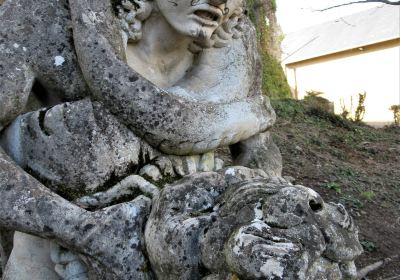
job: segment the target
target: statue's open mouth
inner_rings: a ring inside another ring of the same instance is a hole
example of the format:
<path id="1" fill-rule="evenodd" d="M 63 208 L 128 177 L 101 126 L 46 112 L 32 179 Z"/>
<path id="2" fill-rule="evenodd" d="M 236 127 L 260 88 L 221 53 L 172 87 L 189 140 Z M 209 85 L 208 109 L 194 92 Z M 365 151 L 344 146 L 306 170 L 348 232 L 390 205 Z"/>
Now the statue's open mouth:
<path id="1" fill-rule="evenodd" d="M 213 11 L 209 10 L 198 10 L 194 12 L 195 15 L 205 20 L 210 21 L 219 22 L 219 20 L 221 16 L 217 13 Z"/>

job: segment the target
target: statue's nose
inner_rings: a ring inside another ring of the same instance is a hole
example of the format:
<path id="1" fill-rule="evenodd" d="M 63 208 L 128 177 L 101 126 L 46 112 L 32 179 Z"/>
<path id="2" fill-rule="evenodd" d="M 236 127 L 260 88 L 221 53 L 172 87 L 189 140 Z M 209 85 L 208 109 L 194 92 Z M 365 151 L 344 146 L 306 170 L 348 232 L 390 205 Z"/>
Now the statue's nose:
<path id="1" fill-rule="evenodd" d="M 209 0 L 209 3 L 214 6 L 218 6 L 224 4 L 226 4 L 227 0 Z"/>

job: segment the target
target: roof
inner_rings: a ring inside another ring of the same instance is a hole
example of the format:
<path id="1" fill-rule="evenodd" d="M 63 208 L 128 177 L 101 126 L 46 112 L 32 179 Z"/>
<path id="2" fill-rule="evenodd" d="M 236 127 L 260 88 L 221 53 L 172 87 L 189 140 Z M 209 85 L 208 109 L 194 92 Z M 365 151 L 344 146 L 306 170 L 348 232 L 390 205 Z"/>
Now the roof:
<path id="1" fill-rule="evenodd" d="M 282 62 L 288 64 L 352 49 L 400 38 L 400 6 L 388 5 L 381 5 L 381 6 L 324 23 L 307 28 L 287 35 L 282 43 L 283 54 L 282 57 Z"/>

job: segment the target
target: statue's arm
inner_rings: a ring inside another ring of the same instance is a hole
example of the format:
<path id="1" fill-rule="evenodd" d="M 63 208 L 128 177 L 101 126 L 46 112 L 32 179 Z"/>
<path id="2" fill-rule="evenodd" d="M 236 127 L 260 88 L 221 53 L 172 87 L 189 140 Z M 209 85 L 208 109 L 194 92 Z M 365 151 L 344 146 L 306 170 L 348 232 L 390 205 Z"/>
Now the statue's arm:
<path id="1" fill-rule="evenodd" d="M 185 78 L 170 90 L 179 94 L 184 95 L 188 93 L 199 100 L 214 102 L 230 102 L 236 99 L 243 99 L 248 96 L 257 95 L 262 95 L 261 86 L 261 68 L 256 42 L 255 34 L 250 24 L 246 24 L 241 38 L 232 41 L 229 47 L 207 49 L 202 52 L 199 59 L 198 64 Z M 271 176 L 281 176 L 282 165 L 280 152 L 278 148 L 274 143 L 269 132 L 265 131 L 254 135 L 230 146 L 231 152 L 235 165 L 240 165 L 252 168 L 260 168 L 266 172 Z M 266 107 L 270 108 L 269 100 L 266 98 Z M 270 117 L 274 117 L 273 113 Z"/>
<path id="2" fill-rule="evenodd" d="M 69 228 L 68 223 L 78 224 L 88 216 L 83 209 L 75 206 L 49 190 L 36 180 L 14 164 L 14 163 L 0 147 L 0 197 L 1 201 L 0 216 L 0 226 L 3 227 L 34 234 L 41 237 L 54 238 L 61 240 L 71 241 L 71 237 L 65 236 L 65 228 Z M 77 217 L 81 218 L 77 222 Z"/>
<path id="3" fill-rule="evenodd" d="M 58 230 L 61 234 L 61 229 L 56 226 L 58 223 L 57 219 L 61 218 L 65 220 L 65 215 L 63 214 L 56 218 L 54 215 L 53 210 L 59 211 L 59 214 L 72 210 L 71 214 L 81 210 L 51 192 L 32 177 L 27 174 L 12 161 L 0 146 L 0 227 L 31 233 L 41 236 L 56 236 Z M 26 105 L 34 80 L 34 75 L 29 66 L 24 63 L 24 59 L 15 52 L 17 45 L 13 45 L 8 42 L 3 40 L 0 46 L 3 51 L 0 52 L 0 131 L 21 113 L 22 113 Z"/>
<path id="4" fill-rule="evenodd" d="M 141 195 L 131 202 L 119 204 L 100 211 L 92 212 L 87 211 L 71 203 L 49 190 L 36 180 L 14 164 L 10 158 L 0 148 L 0 227 L 16 230 L 53 240 L 63 246 L 82 254 L 90 259 L 90 263 L 96 271 L 106 279 L 135 279 L 138 270 L 130 270 L 131 263 L 136 263 L 141 254 L 142 245 L 139 237 L 144 223 L 150 210 L 151 200 Z M 133 251 L 131 247 L 132 242 L 136 242 L 139 246 Z M 119 243 L 124 239 L 126 243 Z M 115 229 L 110 232 L 110 228 Z"/>
<path id="5" fill-rule="evenodd" d="M 169 93 L 157 87 L 139 75 L 118 57 L 116 49 L 112 44 L 111 34 L 118 33 L 119 28 L 111 11 L 109 1 L 101 0 L 93 2 L 72 0 L 70 4 L 73 26 L 75 47 L 83 74 L 95 99 L 99 100 L 123 123 L 153 146 L 166 153 L 179 155 L 198 154 L 208 152 L 218 147 L 238 142 L 266 129 L 272 125 L 271 110 L 264 106 L 264 97 L 257 95 L 226 103 L 198 102 Z"/>
<path id="6" fill-rule="evenodd" d="M 101 211 L 89 212 L 75 205 L 52 192 L 18 166 L 0 146 L 0 228 L 19 231 L 32 234 L 43 238 L 50 239 L 72 250 L 88 256 L 92 256 L 92 260 L 108 271 L 112 276 L 103 279 L 123 279 L 122 275 L 129 277 L 130 273 L 124 264 L 133 262 L 137 259 L 138 251 L 117 247 L 115 243 L 121 240 L 128 240 L 126 244 L 132 244 L 129 240 L 136 240 L 149 211 L 151 202 L 148 198 L 140 197 L 131 202 L 121 204 Z M 35 75 L 22 55 L 15 50 L 21 51 L 22 46 L 10 40 L 0 40 L 0 132 L 24 111 L 35 79 Z M 4 39 L 3 34 L 8 28 L 0 28 L 0 38 Z M 109 232 L 109 227 L 121 229 L 114 232 Z M 124 228 L 137 229 L 128 231 Z M 115 251 L 122 250 L 122 254 Z M 0 9 L 0 15 L 4 11 Z M 125 258 L 127 262 L 121 260 Z"/>

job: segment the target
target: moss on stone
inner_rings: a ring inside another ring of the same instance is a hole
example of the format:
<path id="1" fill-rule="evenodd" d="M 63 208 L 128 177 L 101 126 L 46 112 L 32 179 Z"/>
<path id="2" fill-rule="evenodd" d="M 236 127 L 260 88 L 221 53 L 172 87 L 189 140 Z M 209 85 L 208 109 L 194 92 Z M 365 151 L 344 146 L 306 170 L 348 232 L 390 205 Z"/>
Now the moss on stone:
<path id="1" fill-rule="evenodd" d="M 143 176 L 142 177 L 159 188 L 163 188 L 165 185 L 170 184 L 180 179 L 182 177 L 166 176 L 163 175 L 162 179 L 158 180 L 160 181 L 155 181 L 150 178 L 149 176 L 145 175 Z"/>
<path id="2" fill-rule="evenodd" d="M 256 15 L 255 0 L 247 0 L 247 13 L 250 19 L 256 27 L 257 37 L 259 49 L 261 55 L 263 71 L 263 80 L 262 87 L 263 93 L 272 98 L 287 98 L 291 97 L 291 91 L 281 65 L 279 61 L 271 55 L 269 40 L 270 36 L 272 36 L 272 31 L 265 21 L 266 16 L 266 12 L 263 6 L 257 8 L 258 15 Z M 270 0 L 272 4 L 273 13 L 276 11 L 276 3 L 274 0 Z"/>
<path id="3" fill-rule="evenodd" d="M 263 64 L 263 80 L 262 87 L 264 94 L 265 94 L 272 98 L 287 98 L 291 97 L 291 91 L 289 86 L 287 80 L 280 63 L 267 52 L 262 54 Z"/>

